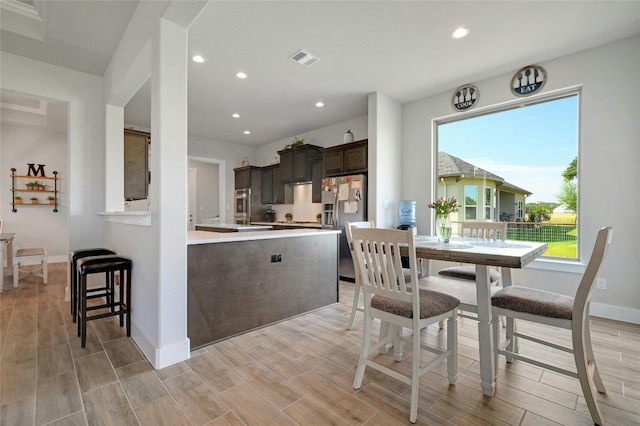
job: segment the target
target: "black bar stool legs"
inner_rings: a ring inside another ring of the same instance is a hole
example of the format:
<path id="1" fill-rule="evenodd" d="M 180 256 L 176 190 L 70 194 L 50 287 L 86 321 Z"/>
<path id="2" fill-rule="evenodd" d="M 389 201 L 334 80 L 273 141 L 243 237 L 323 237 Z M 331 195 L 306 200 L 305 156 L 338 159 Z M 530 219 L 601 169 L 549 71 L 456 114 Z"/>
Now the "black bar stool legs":
<path id="1" fill-rule="evenodd" d="M 77 274 L 79 279 L 78 288 L 78 334 L 81 338 L 81 348 L 86 346 L 86 322 L 93 320 L 118 315 L 120 320 L 120 326 L 124 326 L 124 317 L 126 313 L 126 327 L 127 337 L 131 332 L 131 277 L 132 261 L 128 258 L 112 254 L 114 255 L 89 256 L 77 260 Z M 87 276 L 96 273 L 105 273 L 106 277 L 104 292 L 96 294 L 87 294 L 92 291 L 87 289 Z M 95 306 L 87 306 L 88 298 L 105 297 L 106 303 Z M 120 280 L 119 293 L 116 298 L 116 272 L 118 272 Z M 100 313 L 90 314 L 90 311 L 101 310 Z M 106 313 L 105 308 L 109 309 Z"/>

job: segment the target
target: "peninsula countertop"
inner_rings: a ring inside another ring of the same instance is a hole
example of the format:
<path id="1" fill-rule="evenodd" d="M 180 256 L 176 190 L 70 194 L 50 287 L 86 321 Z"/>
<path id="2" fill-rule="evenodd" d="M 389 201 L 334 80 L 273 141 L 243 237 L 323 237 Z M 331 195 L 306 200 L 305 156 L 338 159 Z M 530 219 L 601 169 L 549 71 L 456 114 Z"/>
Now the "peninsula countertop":
<path id="1" fill-rule="evenodd" d="M 231 232 L 223 233 L 204 231 L 187 231 L 187 245 L 218 243 L 267 239 L 299 237 L 333 234 L 340 234 L 341 230 L 319 229 L 292 229 L 268 231 Z"/>
<path id="2" fill-rule="evenodd" d="M 217 230 L 221 230 L 218 232 L 244 232 L 261 231 L 270 230 L 274 228 L 269 225 L 247 225 L 237 224 L 217 223 L 214 224 L 195 224 L 196 231 L 197 230 L 216 232 Z"/>
<path id="3" fill-rule="evenodd" d="M 297 222 L 252 222 L 252 225 L 268 225 L 272 226 L 276 228 L 308 228 L 321 229 L 322 225 L 316 221 L 316 222 L 309 221 L 301 222 Z"/>

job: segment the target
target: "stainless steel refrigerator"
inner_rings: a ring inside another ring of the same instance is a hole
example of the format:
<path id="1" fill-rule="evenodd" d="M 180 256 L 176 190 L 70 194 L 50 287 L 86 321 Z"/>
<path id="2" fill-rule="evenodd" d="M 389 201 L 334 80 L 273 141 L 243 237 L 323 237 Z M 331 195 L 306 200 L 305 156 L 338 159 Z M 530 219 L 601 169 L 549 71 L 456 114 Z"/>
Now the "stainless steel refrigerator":
<path id="1" fill-rule="evenodd" d="M 355 275 L 353 263 L 348 245 L 344 228 L 346 222 L 367 221 L 367 183 L 365 174 L 326 178 L 324 179 L 322 187 L 322 224 L 324 229 L 334 229 L 342 231 L 339 240 L 339 277 L 344 280 L 355 281 Z"/>

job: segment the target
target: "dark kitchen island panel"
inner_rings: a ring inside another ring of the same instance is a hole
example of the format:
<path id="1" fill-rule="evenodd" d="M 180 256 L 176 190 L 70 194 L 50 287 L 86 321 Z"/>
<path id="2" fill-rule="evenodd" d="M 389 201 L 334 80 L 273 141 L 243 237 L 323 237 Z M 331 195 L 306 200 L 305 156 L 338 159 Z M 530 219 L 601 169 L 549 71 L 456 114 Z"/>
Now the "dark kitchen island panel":
<path id="1" fill-rule="evenodd" d="M 248 238 L 238 241 L 228 241 L 222 238 L 220 242 L 189 244 L 188 249 L 188 335 L 193 349 L 338 302 L 338 234 L 330 231 L 305 230 L 307 233 L 285 234 L 289 231 L 272 231 L 273 238 L 264 238 L 264 233 L 257 239 Z"/>

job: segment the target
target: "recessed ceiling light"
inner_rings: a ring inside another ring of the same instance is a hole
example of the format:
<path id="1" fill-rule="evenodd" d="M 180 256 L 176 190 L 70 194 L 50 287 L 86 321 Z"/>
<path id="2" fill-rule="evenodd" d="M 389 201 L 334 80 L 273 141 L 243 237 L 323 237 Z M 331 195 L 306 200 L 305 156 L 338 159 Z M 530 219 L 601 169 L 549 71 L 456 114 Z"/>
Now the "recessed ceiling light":
<path id="1" fill-rule="evenodd" d="M 243 79 L 247 78 L 247 75 L 243 72 L 238 72 L 236 75 L 237 78 Z"/>
<path id="2" fill-rule="evenodd" d="M 192 57 L 192 59 L 194 62 L 201 63 L 205 62 L 205 58 L 199 55 L 196 55 Z"/>
<path id="3" fill-rule="evenodd" d="M 324 103 L 320 101 L 316 103 L 315 106 L 318 107 L 323 107 L 324 105 Z"/>
<path id="4" fill-rule="evenodd" d="M 243 133 L 248 135 L 248 134 L 252 133 L 248 130 L 245 130 Z"/>
<path id="5" fill-rule="evenodd" d="M 462 27 L 458 28 L 452 32 L 451 37 L 455 39 L 460 39 L 466 37 L 470 32 L 471 31 L 467 28 Z"/>
<path id="6" fill-rule="evenodd" d="M 231 117 L 235 118 L 239 118 L 241 116 L 237 113 L 235 113 L 231 115 L 233 116 Z"/>

